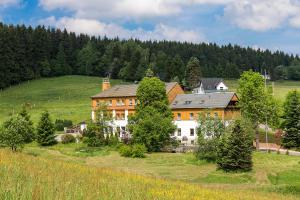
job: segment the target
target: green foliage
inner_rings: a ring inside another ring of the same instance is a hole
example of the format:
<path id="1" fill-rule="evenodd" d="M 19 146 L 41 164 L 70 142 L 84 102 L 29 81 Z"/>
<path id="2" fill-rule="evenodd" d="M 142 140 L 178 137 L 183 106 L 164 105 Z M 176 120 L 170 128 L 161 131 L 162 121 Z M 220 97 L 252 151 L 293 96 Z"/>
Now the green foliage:
<path id="1" fill-rule="evenodd" d="M 65 134 L 61 136 L 61 141 L 63 144 L 74 143 L 76 142 L 76 139 L 73 135 L 69 134 Z"/>
<path id="2" fill-rule="evenodd" d="M 73 123 L 71 120 L 67 120 L 57 119 L 55 121 L 55 130 L 58 131 L 64 131 L 64 127 L 70 127 L 74 124 Z"/>
<path id="3" fill-rule="evenodd" d="M 153 77 L 154 77 L 154 72 L 150 69 L 152 68 L 148 68 L 145 73 L 145 76 L 150 78 Z"/>
<path id="4" fill-rule="evenodd" d="M 248 120 L 256 131 L 256 143 L 258 149 L 259 143 L 259 136 L 258 125 L 262 123 L 262 124 L 266 124 L 266 122 L 270 125 L 276 126 L 279 122 L 279 108 L 278 104 L 274 99 L 272 95 L 267 91 L 264 85 L 264 80 L 262 76 L 258 73 L 251 71 L 247 71 L 242 74 L 239 80 L 239 86 L 238 90 L 239 96 L 239 104 L 241 111 L 242 116 Z"/>
<path id="5" fill-rule="evenodd" d="M 11 151 L 15 151 L 19 148 L 22 148 L 23 146 L 27 141 L 29 132 L 32 131 L 32 127 L 29 124 L 24 118 L 20 116 L 17 116 L 12 118 L 5 122 L 2 128 L 0 128 L 0 144 L 11 148 L 13 150 Z"/>
<path id="6" fill-rule="evenodd" d="M 95 112 L 95 117 L 94 121 L 87 126 L 87 130 L 84 133 L 84 137 L 85 137 L 84 141 L 88 146 L 93 147 L 99 147 L 105 145 L 109 145 L 110 141 L 110 135 L 112 135 L 112 129 L 109 125 L 109 124 L 112 120 L 112 118 L 111 113 L 107 110 L 107 106 L 104 104 L 100 104 L 96 111 Z"/>
<path id="7" fill-rule="evenodd" d="M 208 77 L 239 78 L 240 72 L 253 68 L 256 72 L 265 69 L 270 73 L 273 80 L 277 77 L 275 67 L 281 65 L 287 68 L 287 77 L 295 80 L 299 80 L 299 65 L 296 61 L 300 58 L 280 52 L 261 51 L 229 44 L 220 46 L 206 43 L 194 44 L 169 41 L 149 41 L 129 40 L 109 39 L 105 37 L 92 37 L 82 34 L 78 35 L 57 29 L 47 28 L 40 26 L 33 27 L 22 25 L 7 25 L 0 23 L 0 34 L 1 42 L 6 45 L 1 47 L 0 68 L 0 88 L 4 88 L 25 81 L 43 77 L 66 75 L 74 74 L 103 76 L 111 75 L 112 78 L 121 78 L 132 81 L 142 79 L 146 70 L 149 66 L 153 67 L 154 74 L 166 81 L 172 80 L 177 76 L 182 82 L 185 71 L 190 71 L 186 66 L 189 60 L 195 56 L 199 57 L 203 76 Z M 188 76 L 193 75 L 191 72 Z"/>
<path id="8" fill-rule="evenodd" d="M 213 162 L 216 161 L 217 157 L 217 151 L 221 135 L 225 132 L 225 128 L 222 122 L 217 118 L 212 119 L 211 117 L 204 117 L 204 118 L 200 116 L 198 122 L 199 126 L 197 128 L 197 136 L 198 134 L 197 142 L 199 146 L 198 150 L 196 152 L 196 157 L 201 160 L 205 160 L 209 162 Z"/>
<path id="9" fill-rule="evenodd" d="M 252 169 L 252 138 L 250 133 L 249 135 L 249 128 L 247 128 L 247 125 L 239 120 L 236 120 L 230 132 L 222 136 L 220 142 L 218 146 L 217 157 L 217 163 L 219 168 L 225 171 L 248 171 Z"/>
<path id="10" fill-rule="evenodd" d="M 189 88 L 191 88 L 191 89 L 197 86 L 197 84 L 199 84 L 202 74 L 199 61 L 196 57 L 191 57 L 187 65 L 185 75 L 185 79 Z"/>
<path id="11" fill-rule="evenodd" d="M 131 157 L 132 153 L 132 149 L 131 146 L 127 145 L 123 145 L 119 148 L 119 152 L 121 156 L 126 157 Z"/>
<path id="12" fill-rule="evenodd" d="M 105 140 L 104 131 L 97 126 L 96 124 L 92 123 L 90 123 L 87 127 L 87 128 L 84 133 L 84 137 L 83 142 L 87 144 L 90 147 L 99 147 L 105 145 Z"/>
<path id="13" fill-rule="evenodd" d="M 37 141 L 40 145 L 44 146 L 48 146 L 56 144 L 57 142 L 55 138 L 55 130 L 54 125 L 50 118 L 48 111 L 46 111 L 42 113 L 40 120 L 37 127 Z"/>
<path id="14" fill-rule="evenodd" d="M 282 138 L 282 145 L 287 148 L 298 147 L 300 147 L 300 93 L 295 90 L 293 91 L 292 91 L 287 95 L 286 100 L 284 104 L 284 108 L 283 121 L 282 126 L 285 132 Z"/>
<path id="15" fill-rule="evenodd" d="M 140 158 L 144 158 L 145 156 L 145 152 L 146 154 L 147 150 L 145 146 L 141 144 L 135 144 L 131 146 L 127 145 L 123 145 L 119 148 L 119 152 L 121 156 L 125 157 Z"/>
<path id="16" fill-rule="evenodd" d="M 155 151 L 159 151 L 170 142 L 170 134 L 175 131 L 175 127 L 172 122 L 172 113 L 168 105 L 168 101 L 165 88 L 165 84 L 157 78 L 151 78 L 145 77 L 139 85 L 137 92 L 137 98 L 139 102 L 137 107 L 137 111 L 134 115 L 129 118 L 129 123 L 128 127 L 133 136 L 133 143 L 144 144 L 150 152 Z"/>
<path id="17" fill-rule="evenodd" d="M 27 111 L 25 106 L 23 106 L 22 109 L 19 114 L 23 119 L 27 122 L 28 130 L 25 134 L 24 132 L 24 140 L 27 144 L 28 143 L 32 142 L 35 138 L 35 131 L 33 126 L 33 122 L 31 121 L 30 116 Z"/>

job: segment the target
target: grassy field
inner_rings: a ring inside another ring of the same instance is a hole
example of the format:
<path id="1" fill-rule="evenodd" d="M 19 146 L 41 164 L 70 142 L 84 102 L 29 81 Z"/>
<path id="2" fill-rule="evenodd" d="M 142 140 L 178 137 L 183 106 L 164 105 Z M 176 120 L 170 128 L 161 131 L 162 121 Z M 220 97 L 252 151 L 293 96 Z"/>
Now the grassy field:
<path id="1" fill-rule="evenodd" d="M 0 93 L 0 123 L 7 119 L 12 115 L 16 113 L 21 109 L 22 105 L 26 104 L 29 109 L 29 111 L 34 122 L 38 121 L 41 112 L 45 110 L 49 111 L 53 120 L 61 118 L 62 119 L 70 119 L 77 123 L 86 120 L 90 118 L 91 105 L 90 96 L 94 95 L 100 92 L 101 90 L 102 79 L 98 77 L 76 76 L 62 76 L 64 77 L 48 78 L 28 82 L 8 88 L 1 92 Z M 117 80 L 112 80 L 111 83 L 113 85 L 122 81 Z"/>
<path id="2" fill-rule="evenodd" d="M 60 118 L 63 119 L 71 119 L 76 123 L 90 119 L 90 107 L 91 103 L 89 97 L 100 92 L 101 90 L 101 78 L 97 77 L 77 76 L 62 76 L 64 77 L 47 78 L 28 82 L 8 88 L 3 91 L 0 91 L 0 124 L 11 116 L 19 111 L 22 105 L 25 104 L 30 108 L 29 110 L 33 120 L 36 123 L 42 111 L 47 109 L 51 114 L 53 120 Z M 275 96 L 282 101 L 289 90 L 300 88 L 300 82 L 287 81 L 275 82 Z M 237 80 L 226 80 L 226 85 L 227 83 L 231 91 L 235 91 L 238 86 Z M 122 82 L 118 80 L 111 80 L 112 85 Z"/>
<path id="3" fill-rule="evenodd" d="M 274 94 L 275 98 L 279 100 L 282 103 L 284 100 L 288 92 L 295 89 L 300 90 L 300 81 L 277 81 L 275 82 L 274 83 Z M 231 91 L 236 91 L 238 87 L 238 80 L 225 80 L 225 82 Z M 272 83 L 270 82 L 267 83 L 268 86 L 272 86 Z"/>
<path id="4" fill-rule="evenodd" d="M 196 161 L 192 154 L 177 154 L 159 153 L 147 154 L 146 159 L 136 159 L 120 157 L 117 152 L 108 148 L 98 149 L 94 151 L 82 151 L 86 148 L 83 144 L 57 145 L 52 147 L 44 148 L 32 144 L 25 147 L 23 153 L 12 153 L 7 150 L 0 150 L 0 199 L 273 199 L 296 199 L 300 197 L 300 158 L 283 155 L 258 153 L 254 153 L 254 171 L 246 173 L 226 173 L 217 170 L 214 164 Z"/>

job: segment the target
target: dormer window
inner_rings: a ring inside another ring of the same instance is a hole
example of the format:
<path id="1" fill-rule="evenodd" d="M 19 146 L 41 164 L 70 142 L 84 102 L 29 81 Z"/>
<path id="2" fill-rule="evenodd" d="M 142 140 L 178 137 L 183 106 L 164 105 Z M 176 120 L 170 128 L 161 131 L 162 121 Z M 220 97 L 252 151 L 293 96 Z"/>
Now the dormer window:
<path id="1" fill-rule="evenodd" d="M 192 101 L 185 101 L 185 105 L 187 105 L 191 104 Z"/>

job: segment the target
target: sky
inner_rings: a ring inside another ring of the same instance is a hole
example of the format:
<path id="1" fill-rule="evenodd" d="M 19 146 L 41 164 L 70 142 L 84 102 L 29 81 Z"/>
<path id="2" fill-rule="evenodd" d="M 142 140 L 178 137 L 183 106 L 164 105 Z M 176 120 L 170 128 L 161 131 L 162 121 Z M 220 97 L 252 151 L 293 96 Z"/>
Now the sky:
<path id="1" fill-rule="evenodd" d="M 222 45 L 230 43 L 246 47 L 265 49 L 269 49 L 273 51 L 279 50 L 287 53 L 300 54 L 300 0 L 0 0 L 0 21 L 9 24 L 23 24 L 35 26 L 42 25 L 59 28 L 78 33 L 85 33 L 91 35 L 113 37 L 118 37 L 123 39 L 136 38 L 143 40 L 171 40 L 193 42 L 193 43 L 210 42 Z"/>

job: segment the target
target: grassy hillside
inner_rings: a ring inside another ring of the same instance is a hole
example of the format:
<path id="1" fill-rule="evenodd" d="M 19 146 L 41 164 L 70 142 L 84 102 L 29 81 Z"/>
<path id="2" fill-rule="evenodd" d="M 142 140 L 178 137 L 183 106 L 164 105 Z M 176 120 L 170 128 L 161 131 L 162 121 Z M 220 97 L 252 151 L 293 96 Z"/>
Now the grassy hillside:
<path id="1" fill-rule="evenodd" d="M 293 187 L 291 183 L 288 183 L 288 176 L 282 176 L 285 178 L 277 178 L 275 172 L 295 168 L 294 174 L 298 173 L 297 168 L 297 161 L 291 157 L 280 155 L 268 155 L 265 161 L 259 154 L 255 158 L 256 167 L 254 172 L 248 173 L 223 173 L 216 171 L 212 164 L 204 163 L 195 163 L 191 161 L 191 154 L 154 154 L 150 155 L 145 159 L 138 159 L 120 158 L 116 153 L 94 157 L 74 157 L 64 155 L 57 151 L 43 148 L 38 151 L 35 149 L 34 153 L 26 151 L 27 155 L 23 153 L 11 153 L 10 151 L 0 150 L 0 199 L 87 199 L 206 199 L 204 200 L 213 199 L 270 199 L 274 200 L 281 199 L 297 199 L 297 197 L 289 194 L 282 194 L 266 189 L 261 189 L 270 184 L 268 178 L 268 174 L 274 172 L 274 176 L 272 179 L 276 180 L 279 186 L 287 184 Z M 286 164 L 283 170 L 276 169 L 271 171 L 266 174 L 261 172 L 267 172 L 263 167 L 268 166 L 268 170 L 272 169 L 270 165 L 277 164 L 284 161 Z M 279 156 L 278 162 L 275 161 L 273 156 Z M 188 177 L 193 180 L 184 179 Z M 257 162 L 258 158 L 262 162 Z M 202 177 L 201 182 L 199 177 Z"/>
<path id="2" fill-rule="evenodd" d="M 47 109 L 51 114 L 53 120 L 60 118 L 63 119 L 70 119 L 77 123 L 89 119 L 90 117 L 91 104 L 90 97 L 91 96 L 100 92 L 102 79 L 98 77 L 76 76 L 62 76 L 64 77 L 47 78 L 28 82 L 0 91 L 0 124 L 12 115 L 18 112 L 23 104 L 26 104 L 34 122 L 37 122 L 41 112 Z M 279 100 L 283 101 L 285 96 L 289 90 L 296 89 L 300 89 L 300 82 L 287 81 L 275 82 L 275 95 Z M 237 80 L 225 80 L 226 83 L 232 91 L 236 91 L 238 85 Z M 123 82 L 119 80 L 111 80 L 112 85 Z"/>
<path id="3" fill-rule="evenodd" d="M 37 122 L 41 112 L 44 110 L 48 110 L 51 114 L 53 120 L 60 118 L 65 119 L 70 119 L 77 123 L 86 120 L 90 118 L 91 102 L 89 97 L 96 94 L 101 91 L 101 87 L 102 79 L 98 77 L 76 76 L 65 76 L 61 77 L 49 78 L 32 81 L 8 88 L 0 93 L 0 123 L 7 119 L 12 115 L 18 112 L 23 104 L 26 104 L 34 122 Z M 112 80 L 111 85 L 122 82 L 117 80 Z"/>
<path id="4" fill-rule="evenodd" d="M 281 102 L 283 102 L 288 92 L 295 89 L 300 90 L 300 81 L 277 81 L 275 82 L 274 83 L 274 94 L 275 98 L 279 100 Z M 231 91 L 236 91 L 238 87 L 238 80 L 225 80 L 225 82 Z M 272 86 L 272 84 L 271 82 L 267 82 L 268 86 Z"/>

